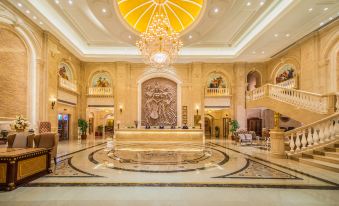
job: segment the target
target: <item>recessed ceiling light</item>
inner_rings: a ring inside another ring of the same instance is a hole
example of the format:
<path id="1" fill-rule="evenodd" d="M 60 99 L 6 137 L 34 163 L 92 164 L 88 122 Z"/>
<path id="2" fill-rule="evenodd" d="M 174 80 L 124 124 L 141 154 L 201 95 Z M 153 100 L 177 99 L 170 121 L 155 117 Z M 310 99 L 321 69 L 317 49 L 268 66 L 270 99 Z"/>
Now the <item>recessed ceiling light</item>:
<path id="1" fill-rule="evenodd" d="M 274 37 L 278 37 L 279 35 L 278 34 L 274 34 Z"/>
<path id="2" fill-rule="evenodd" d="M 266 51 L 261 51 L 262 54 L 266 53 L 264 52 Z"/>
<path id="3" fill-rule="evenodd" d="M 55 0 L 55 3 L 58 4 L 61 2 L 59 0 Z"/>
<path id="4" fill-rule="evenodd" d="M 73 1 L 72 0 L 68 0 L 68 2 L 71 6 L 73 3 Z"/>
<path id="5" fill-rule="evenodd" d="M 256 51 L 252 51 L 252 54 L 256 54 Z"/>
<path id="6" fill-rule="evenodd" d="M 128 38 L 131 39 L 133 37 L 130 35 L 128 35 Z"/>
<path id="7" fill-rule="evenodd" d="M 261 1 L 260 4 L 260 6 L 263 6 L 265 2 L 263 1 Z"/>
<path id="8" fill-rule="evenodd" d="M 16 4 L 20 7 L 22 7 L 22 4 L 20 3 Z"/>
<path id="9" fill-rule="evenodd" d="M 284 36 L 289 37 L 290 37 L 290 34 L 288 33 Z"/>
<path id="10" fill-rule="evenodd" d="M 32 16 L 34 17 L 32 18 L 36 20 L 38 18 L 36 16 Z"/>
<path id="11" fill-rule="evenodd" d="M 219 8 L 214 8 L 213 12 L 214 10 L 214 13 L 218 13 L 219 12 Z"/>
<path id="12" fill-rule="evenodd" d="M 313 8 L 309 8 L 308 10 L 309 12 L 313 11 Z"/>
<path id="13" fill-rule="evenodd" d="M 246 5 L 247 6 L 251 6 L 251 2 L 247 2 Z"/>
<path id="14" fill-rule="evenodd" d="M 328 9 L 327 7 L 322 10 L 326 11 L 328 10 Z"/>
<path id="15" fill-rule="evenodd" d="M 322 22 L 321 21 L 320 26 L 324 25 L 324 22 Z"/>
<path id="16" fill-rule="evenodd" d="M 40 21 L 39 24 L 42 25 L 43 25 L 43 22 Z"/>
<path id="17" fill-rule="evenodd" d="M 188 38 L 191 39 L 194 37 L 191 35 L 189 35 Z"/>
<path id="18" fill-rule="evenodd" d="M 106 8 L 103 8 L 102 11 L 104 13 L 108 12 L 107 11 Z"/>
<path id="19" fill-rule="evenodd" d="M 26 10 L 26 13 L 29 14 L 31 12 L 28 10 Z"/>
<path id="20" fill-rule="evenodd" d="M 329 17 L 330 22 L 332 19 L 333 21 L 333 17 Z"/>

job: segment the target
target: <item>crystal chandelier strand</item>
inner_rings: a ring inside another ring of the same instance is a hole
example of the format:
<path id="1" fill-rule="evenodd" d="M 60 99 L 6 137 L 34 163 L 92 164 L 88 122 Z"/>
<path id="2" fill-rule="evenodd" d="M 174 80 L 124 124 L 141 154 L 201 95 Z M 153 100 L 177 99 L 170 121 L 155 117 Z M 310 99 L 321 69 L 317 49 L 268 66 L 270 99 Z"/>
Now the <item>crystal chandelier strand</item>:
<path id="1" fill-rule="evenodd" d="M 136 46 L 139 48 L 140 52 L 143 57 L 145 63 L 153 67 L 158 68 L 162 68 L 168 66 L 174 62 L 180 50 L 183 46 L 182 42 L 179 38 L 179 33 L 175 32 L 173 28 L 172 28 L 168 19 L 164 14 L 156 13 L 151 22 L 146 32 L 144 32 L 140 35 L 140 39 L 136 42 Z"/>

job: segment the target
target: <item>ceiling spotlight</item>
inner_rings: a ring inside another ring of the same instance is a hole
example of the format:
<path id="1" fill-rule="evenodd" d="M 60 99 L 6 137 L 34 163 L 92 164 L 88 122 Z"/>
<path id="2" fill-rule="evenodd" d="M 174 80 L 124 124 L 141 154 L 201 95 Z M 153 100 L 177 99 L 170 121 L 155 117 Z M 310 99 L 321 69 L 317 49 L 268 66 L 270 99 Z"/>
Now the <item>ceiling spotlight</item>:
<path id="1" fill-rule="evenodd" d="M 128 35 L 128 38 L 131 39 L 133 37 L 130 35 Z"/>
<path id="2" fill-rule="evenodd" d="M 327 7 L 322 10 L 326 11 L 328 10 L 328 9 Z"/>
<path id="3" fill-rule="evenodd" d="M 278 34 L 274 34 L 274 37 L 278 37 Z"/>
<path id="4" fill-rule="evenodd" d="M 256 54 L 256 51 L 252 51 L 252 54 Z"/>
<path id="5" fill-rule="evenodd" d="M 68 2 L 71 6 L 73 3 L 73 1 L 72 0 L 68 0 Z"/>
<path id="6" fill-rule="evenodd" d="M 324 22 L 322 22 L 321 21 L 320 26 L 324 25 Z"/>
<path id="7" fill-rule="evenodd" d="M 31 12 L 28 10 L 26 10 L 26 13 L 29 14 Z"/>
<path id="8" fill-rule="evenodd" d="M 288 33 L 284 36 L 289 37 L 290 37 L 290 34 Z"/>
<path id="9" fill-rule="evenodd" d="M 266 53 L 264 52 L 266 51 L 261 51 L 262 54 Z"/>
<path id="10" fill-rule="evenodd" d="M 251 6 L 251 2 L 247 2 L 246 5 L 247 6 Z"/>
<path id="11" fill-rule="evenodd" d="M 214 13 L 218 13 L 219 12 L 219 8 L 214 8 L 213 12 L 214 10 Z"/>
<path id="12" fill-rule="evenodd" d="M 38 18 L 36 16 L 32 16 L 34 17 L 32 18 L 36 20 Z"/>
<path id="13" fill-rule="evenodd" d="M 313 8 L 309 8 L 308 11 L 311 12 L 313 11 Z"/>
<path id="14" fill-rule="evenodd" d="M 261 1 L 260 4 L 260 6 L 263 6 L 265 2 L 263 1 Z"/>
<path id="15" fill-rule="evenodd" d="M 40 21 L 39 24 L 42 25 L 43 25 L 43 22 Z"/>
<path id="16" fill-rule="evenodd" d="M 22 7 L 22 4 L 20 3 L 16 4 L 20 7 Z"/>
<path id="17" fill-rule="evenodd" d="M 188 38 L 191 39 L 194 37 L 191 35 L 189 35 Z"/>
<path id="18" fill-rule="evenodd" d="M 102 10 L 103 13 L 106 13 L 107 11 L 104 7 Z"/>
<path id="19" fill-rule="evenodd" d="M 330 22 L 332 19 L 333 21 L 333 17 L 329 17 Z"/>
<path id="20" fill-rule="evenodd" d="M 55 3 L 58 4 L 61 2 L 59 0 L 55 0 Z"/>

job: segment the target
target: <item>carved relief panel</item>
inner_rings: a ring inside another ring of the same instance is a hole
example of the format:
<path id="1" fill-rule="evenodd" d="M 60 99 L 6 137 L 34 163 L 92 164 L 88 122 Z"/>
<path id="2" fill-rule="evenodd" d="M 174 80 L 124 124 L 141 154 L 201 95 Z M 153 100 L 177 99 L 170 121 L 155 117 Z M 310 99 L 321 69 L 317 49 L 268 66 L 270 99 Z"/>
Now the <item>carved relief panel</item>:
<path id="1" fill-rule="evenodd" d="M 141 103 L 141 125 L 143 126 L 147 125 L 154 126 L 164 125 L 165 126 L 177 125 L 177 85 L 175 82 L 165 78 L 152 78 L 142 83 L 141 89 L 142 87 L 141 96 L 142 94 Z"/>

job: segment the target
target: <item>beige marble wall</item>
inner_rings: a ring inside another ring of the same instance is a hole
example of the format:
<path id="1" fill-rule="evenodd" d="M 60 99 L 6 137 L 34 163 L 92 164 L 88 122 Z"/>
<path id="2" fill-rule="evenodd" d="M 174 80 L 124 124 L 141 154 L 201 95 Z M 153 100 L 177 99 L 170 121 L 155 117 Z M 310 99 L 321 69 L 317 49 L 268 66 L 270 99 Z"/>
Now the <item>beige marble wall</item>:
<path id="1" fill-rule="evenodd" d="M 267 67 L 268 81 L 274 84 L 275 75 L 279 67 L 286 63 L 290 63 L 296 66 L 296 71 L 299 78 L 299 89 L 322 94 L 338 91 L 339 87 L 337 85 L 339 76 L 338 65 L 339 29 L 339 21 L 336 21 L 331 24 L 319 30 L 314 32 L 297 42 L 291 47 L 267 62 Z"/>
<path id="2" fill-rule="evenodd" d="M 15 116 L 20 114 L 26 117 L 28 116 L 28 85 L 29 72 L 28 63 L 29 58 L 26 46 L 23 41 L 13 28 L 0 24 L 0 92 L 1 96 L 0 101 L 0 119 L 8 119 L 15 118 Z"/>

